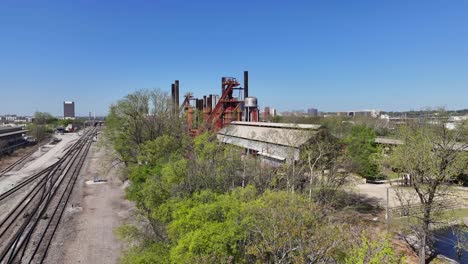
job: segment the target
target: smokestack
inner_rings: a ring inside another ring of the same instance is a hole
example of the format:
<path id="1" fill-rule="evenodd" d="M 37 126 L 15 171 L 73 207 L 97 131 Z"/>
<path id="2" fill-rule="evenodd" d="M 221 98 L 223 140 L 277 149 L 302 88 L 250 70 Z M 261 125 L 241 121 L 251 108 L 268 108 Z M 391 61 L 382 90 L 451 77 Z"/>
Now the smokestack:
<path id="1" fill-rule="evenodd" d="M 248 87 L 248 71 L 244 71 L 244 99 L 248 97 L 249 96 Z"/>
<path id="2" fill-rule="evenodd" d="M 178 108 L 180 104 L 179 101 L 180 96 L 179 95 L 179 80 L 176 80 L 175 83 L 175 103 L 177 107 Z"/>
<path id="3" fill-rule="evenodd" d="M 173 104 L 175 104 L 175 97 L 176 99 L 175 90 L 175 84 L 171 84 L 171 99 Z"/>
<path id="4" fill-rule="evenodd" d="M 224 87 L 225 77 L 222 77 L 221 93 L 221 97 L 224 93 Z"/>

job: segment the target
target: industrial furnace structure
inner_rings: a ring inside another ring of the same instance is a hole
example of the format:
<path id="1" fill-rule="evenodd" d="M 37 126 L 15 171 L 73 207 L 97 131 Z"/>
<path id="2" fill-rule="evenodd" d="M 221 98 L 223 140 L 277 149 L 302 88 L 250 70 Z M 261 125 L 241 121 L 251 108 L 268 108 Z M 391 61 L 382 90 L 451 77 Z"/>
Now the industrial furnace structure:
<path id="1" fill-rule="evenodd" d="M 199 98 L 194 97 L 192 93 L 185 94 L 183 103 L 179 105 L 179 83 L 177 79 L 171 87 L 171 96 L 175 114 L 186 113 L 188 131 L 192 135 L 197 135 L 205 131 L 217 131 L 234 121 L 259 122 L 258 98 L 249 96 L 248 72 L 244 71 L 244 81 L 243 88 L 236 78 L 230 77 L 221 77 L 221 95 L 210 94 Z"/>

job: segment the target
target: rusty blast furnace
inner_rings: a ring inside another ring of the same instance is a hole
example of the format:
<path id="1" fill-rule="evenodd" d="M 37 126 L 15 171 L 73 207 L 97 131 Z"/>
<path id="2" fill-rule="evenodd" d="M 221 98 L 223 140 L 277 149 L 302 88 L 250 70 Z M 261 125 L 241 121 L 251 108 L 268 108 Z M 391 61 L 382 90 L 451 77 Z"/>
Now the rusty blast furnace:
<path id="1" fill-rule="evenodd" d="M 183 104 L 179 104 L 179 82 L 177 79 L 171 87 L 171 96 L 175 114 L 179 117 L 180 113 L 186 113 L 188 132 L 192 135 L 197 135 L 205 131 L 217 131 L 232 122 L 236 121 L 259 122 L 259 110 L 257 97 L 249 97 L 248 71 L 244 71 L 244 83 L 242 88 L 236 78 L 230 77 L 221 77 L 221 96 L 212 94 L 206 95 L 201 98 L 194 97 L 192 93 L 185 94 Z"/>

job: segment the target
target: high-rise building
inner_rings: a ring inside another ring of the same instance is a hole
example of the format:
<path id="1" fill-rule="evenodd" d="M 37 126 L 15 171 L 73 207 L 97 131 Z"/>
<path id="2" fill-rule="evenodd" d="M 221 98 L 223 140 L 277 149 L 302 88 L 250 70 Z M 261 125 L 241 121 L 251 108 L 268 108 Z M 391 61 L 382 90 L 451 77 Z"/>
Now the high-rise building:
<path id="1" fill-rule="evenodd" d="M 264 120 L 269 120 L 270 118 L 270 106 L 269 108 L 268 106 L 264 108 L 263 117 Z"/>
<path id="2" fill-rule="evenodd" d="M 63 103 L 64 107 L 64 119 L 75 119 L 75 105 L 73 101 L 66 101 Z"/>
<path id="3" fill-rule="evenodd" d="M 307 111 L 308 115 L 313 117 L 317 117 L 318 115 L 318 109 L 313 108 L 309 108 Z"/>
<path id="4" fill-rule="evenodd" d="M 277 116 L 277 112 L 276 108 L 270 108 L 270 116 L 272 117 L 276 117 Z"/>

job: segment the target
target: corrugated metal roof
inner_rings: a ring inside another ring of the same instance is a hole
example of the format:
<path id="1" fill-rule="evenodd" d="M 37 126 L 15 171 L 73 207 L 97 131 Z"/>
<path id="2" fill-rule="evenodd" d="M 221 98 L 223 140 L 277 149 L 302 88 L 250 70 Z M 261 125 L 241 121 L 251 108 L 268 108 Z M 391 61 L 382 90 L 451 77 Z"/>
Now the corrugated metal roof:
<path id="1" fill-rule="evenodd" d="M 0 138 L 3 137 L 4 137 L 17 134 L 22 134 L 27 132 L 30 130 L 21 130 L 12 132 L 6 133 L 4 133 L 0 134 Z"/>
<path id="2" fill-rule="evenodd" d="M 244 148 L 257 151 L 259 155 L 261 155 L 276 159 L 281 161 L 288 160 L 299 160 L 299 149 L 294 147 L 288 146 L 284 146 L 261 141 L 254 140 L 218 134 L 217 137 L 219 141 L 224 143 L 238 146 Z"/>
<path id="3" fill-rule="evenodd" d="M 18 126 L 0 126 L 0 133 L 4 133 L 16 131 L 22 130 L 22 127 Z"/>
<path id="4" fill-rule="evenodd" d="M 468 145 L 465 143 L 456 143 L 455 145 L 454 143 L 453 149 L 461 151 L 461 150 L 466 151 L 468 151 Z"/>
<path id="5" fill-rule="evenodd" d="M 402 145 L 404 142 L 402 140 L 387 138 L 379 137 L 375 139 L 375 142 L 381 144 L 398 145 Z"/>
<path id="6" fill-rule="evenodd" d="M 264 156 L 277 160 L 281 161 L 285 161 L 287 159 L 284 157 L 280 156 L 268 153 L 269 152 L 259 152 L 256 154 Z"/>
<path id="7" fill-rule="evenodd" d="M 297 126 L 289 124 L 285 124 L 253 122 L 232 122 L 230 125 L 222 129 L 217 134 L 221 135 L 240 138 L 273 144 L 298 148 L 308 141 L 311 137 L 315 135 L 320 127 L 316 125 L 305 125 L 309 129 L 302 128 L 297 130 Z"/>
<path id="8" fill-rule="evenodd" d="M 261 127 L 280 128 L 301 129 L 308 129 L 317 130 L 321 128 L 322 127 L 321 125 L 309 124 L 300 124 L 282 123 L 278 123 L 258 122 L 253 122 L 239 121 L 235 121 L 230 123 L 230 124 L 237 125 L 254 126 Z"/>

